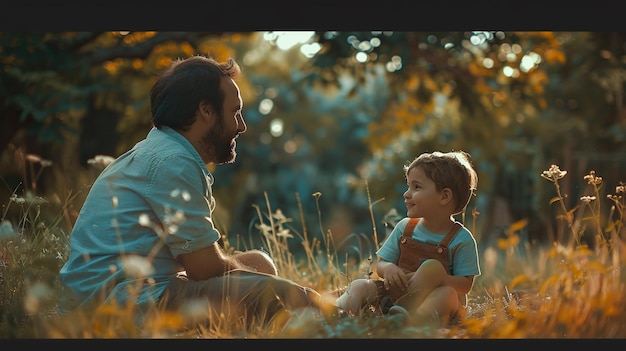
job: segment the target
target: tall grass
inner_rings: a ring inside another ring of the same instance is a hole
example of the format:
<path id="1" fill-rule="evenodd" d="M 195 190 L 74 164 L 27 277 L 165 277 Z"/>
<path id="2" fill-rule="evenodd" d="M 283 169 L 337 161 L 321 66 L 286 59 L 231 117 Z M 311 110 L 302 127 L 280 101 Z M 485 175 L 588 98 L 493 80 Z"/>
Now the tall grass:
<path id="1" fill-rule="evenodd" d="M 35 196 L 38 173 L 30 176 L 23 196 L 15 190 L 2 210 L 0 233 L 0 337 L 9 338 L 321 338 L 626 338 L 624 290 L 624 183 L 618 184 L 613 192 L 602 198 L 602 179 L 592 171 L 584 177 L 590 188 L 589 195 L 583 196 L 575 207 L 567 209 L 559 182 L 568 174 L 554 165 L 539 176 L 554 184 L 556 194 L 550 202 L 560 212 L 555 220 L 564 222 L 569 232 L 566 240 L 542 247 L 533 247 L 519 238 L 526 225 L 524 220 L 511 224 L 499 242 L 481 252 L 482 275 L 477 278 L 471 292 L 466 315 L 460 322 L 444 328 L 406 324 L 397 318 L 363 314 L 352 318 L 344 318 L 330 310 L 320 314 L 309 310 L 288 312 L 267 323 L 232 323 L 222 318 L 202 319 L 202 306 L 194 306 L 180 313 L 155 311 L 137 324 L 135 305 L 105 305 L 91 315 L 73 314 L 59 317 L 54 311 L 60 291 L 58 271 L 67 258 L 69 233 L 61 224 L 67 212 L 65 203 L 55 208 L 43 198 Z M 319 224 L 305 223 L 301 205 L 299 230 L 279 209 L 273 209 L 266 195 L 266 208 L 257 207 L 258 221 L 256 228 L 261 235 L 263 246 L 275 261 L 280 275 L 322 292 L 329 302 L 353 279 L 372 275 L 372 258 L 365 252 L 360 260 L 340 259 L 332 232 L 323 228 L 321 211 L 317 208 Z M 241 243 L 224 240 L 225 249 L 230 252 L 247 249 Z M 302 245 L 301 254 L 296 255 L 289 248 L 295 243 Z M 374 225 L 371 240 L 378 245 L 379 238 Z M 471 219 L 473 232 L 478 212 L 473 209 Z M 377 204 L 370 201 L 371 220 L 375 224 L 372 208 Z M 591 244 L 583 242 L 582 237 L 593 237 Z M 34 156 L 24 162 L 39 162 Z M 316 202 L 322 194 L 316 193 L 312 196 Z M 64 203 L 72 202 L 73 196 L 67 196 Z M 308 229 L 318 226 L 313 233 Z"/>

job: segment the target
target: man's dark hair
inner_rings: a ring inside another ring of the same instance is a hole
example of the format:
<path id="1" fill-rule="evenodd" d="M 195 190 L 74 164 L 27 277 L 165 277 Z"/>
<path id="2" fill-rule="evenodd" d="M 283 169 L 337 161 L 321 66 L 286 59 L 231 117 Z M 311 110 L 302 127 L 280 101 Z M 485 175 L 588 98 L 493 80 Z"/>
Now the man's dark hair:
<path id="1" fill-rule="evenodd" d="M 214 59 L 201 56 L 193 56 L 186 59 L 175 59 L 168 68 L 158 79 L 152 87 L 150 97 L 152 120 L 155 127 L 168 126 L 176 130 L 187 130 L 195 120 L 195 115 L 199 105 L 203 101 L 207 101 L 213 108 L 216 113 L 221 114 L 223 105 L 224 94 L 220 89 L 221 77 L 237 78 L 241 72 L 241 68 L 232 57 L 223 62 L 219 62 Z"/>

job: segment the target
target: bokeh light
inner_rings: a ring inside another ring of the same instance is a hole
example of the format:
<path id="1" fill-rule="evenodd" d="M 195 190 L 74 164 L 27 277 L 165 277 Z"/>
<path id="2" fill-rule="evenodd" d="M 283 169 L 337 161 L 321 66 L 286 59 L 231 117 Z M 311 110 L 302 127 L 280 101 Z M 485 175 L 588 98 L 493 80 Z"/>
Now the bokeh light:
<path id="1" fill-rule="evenodd" d="M 269 99 L 270 98 L 265 98 L 264 100 L 263 98 L 259 104 L 259 112 L 264 115 L 265 115 L 269 114 L 272 110 L 274 105 L 273 100 Z"/>
<path id="2" fill-rule="evenodd" d="M 268 41 L 282 50 L 288 50 L 295 46 L 299 44 L 304 44 L 309 42 L 313 37 L 315 33 L 314 31 L 273 31 L 264 33 L 264 38 Z"/>
<path id="3" fill-rule="evenodd" d="M 276 118 L 271 120 L 269 128 L 270 130 L 270 134 L 274 137 L 279 137 L 283 134 L 284 130 L 284 122 L 281 118 Z"/>

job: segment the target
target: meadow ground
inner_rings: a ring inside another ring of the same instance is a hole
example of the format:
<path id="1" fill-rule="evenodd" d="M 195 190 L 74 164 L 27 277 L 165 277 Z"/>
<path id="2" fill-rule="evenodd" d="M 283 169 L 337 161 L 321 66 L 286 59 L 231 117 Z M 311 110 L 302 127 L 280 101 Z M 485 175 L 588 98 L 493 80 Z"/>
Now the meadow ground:
<path id="1" fill-rule="evenodd" d="M 568 240 L 543 247 L 532 247 L 518 235 L 524 228 L 524 221 L 513 223 L 506 232 L 506 237 L 481 252 L 481 275 L 475 281 L 464 317 L 455 324 L 443 327 L 433 324 L 417 325 L 399 315 L 382 316 L 369 307 L 357 315 L 346 316 L 333 309 L 319 313 L 309 310 L 287 312 L 266 324 L 249 324 L 239 321 L 207 320 L 198 308 L 174 314 L 155 311 L 141 323 L 136 323 L 134 306 L 105 306 L 92 315 L 59 316 L 53 312 L 59 293 L 58 270 L 68 255 L 68 235 L 58 228 L 65 215 L 63 205 L 54 220 L 43 220 L 42 208 L 48 200 L 32 195 L 13 195 L 3 207 L 0 229 L 0 337 L 14 339 L 106 338 L 111 339 L 344 339 L 463 339 L 474 340 L 497 339 L 626 339 L 625 275 L 624 183 L 617 184 L 607 196 L 601 196 L 602 178 L 591 172 L 584 176 L 593 194 L 581 197 L 574 208 L 566 208 L 559 182 L 567 173 L 554 165 L 540 175 L 555 185 L 556 195 L 550 202 L 561 210 L 558 220 L 566 224 Z M 344 288 L 352 278 L 371 273 L 371 259 L 340 264 L 334 251 L 331 234 L 320 240 L 308 238 L 306 228 L 300 233 L 292 232 L 286 224 L 291 221 L 280 210 L 272 211 L 268 202 L 267 213 L 258 216 L 268 219 L 257 226 L 271 255 L 283 276 L 322 292 L 332 300 L 336 290 Z M 291 240 L 302 242 L 303 251 L 297 258 L 288 248 Z M 582 242 L 583 235 L 593 237 L 592 246 Z M 227 250 L 237 250 L 227 244 Z"/>

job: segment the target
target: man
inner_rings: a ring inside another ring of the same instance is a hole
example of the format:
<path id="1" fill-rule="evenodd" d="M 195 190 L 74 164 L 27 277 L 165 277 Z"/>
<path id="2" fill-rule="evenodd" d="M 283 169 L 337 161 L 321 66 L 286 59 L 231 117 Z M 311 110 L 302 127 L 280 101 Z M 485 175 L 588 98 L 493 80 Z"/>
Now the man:
<path id="1" fill-rule="evenodd" d="M 140 313 L 156 306 L 181 312 L 187 307 L 206 309 L 208 320 L 216 317 L 268 321 L 281 311 L 307 307 L 319 307 L 319 293 L 278 276 L 273 260 L 259 249 L 228 255 L 219 244 L 220 234 L 213 224 L 212 213 L 215 208 L 212 187 L 214 178 L 205 165 L 231 163 L 236 159 L 236 138 L 247 130 L 242 113 L 243 106 L 239 88 L 234 79 L 242 72 L 238 63 L 232 58 L 222 63 L 199 55 L 184 59 L 178 59 L 160 76 L 152 88 L 150 97 L 153 128 L 144 139 L 109 165 L 95 181 L 87 197 L 71 234 L 69 259 L 59 272 L 64 291 L 59 312 L 75 310 L 93 310 L 103 303 L 136 304 Z"/>

